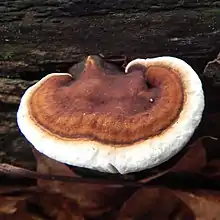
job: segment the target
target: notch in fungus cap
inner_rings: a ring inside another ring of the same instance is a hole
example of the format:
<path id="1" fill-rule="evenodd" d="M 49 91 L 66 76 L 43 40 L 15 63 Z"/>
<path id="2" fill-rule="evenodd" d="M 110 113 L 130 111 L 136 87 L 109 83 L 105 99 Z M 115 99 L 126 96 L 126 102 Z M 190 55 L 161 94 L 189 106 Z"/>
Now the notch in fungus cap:
<path id="1" fill-rule="evenodd" d="M 98 56 L 89 56 L 82 62 L 73 66 L 70 73 L 53 73 L 48 75 L 27 90 L 21 100 L 17 116 L 17 121 L 21 131 L 27 139 L 37 150 L 51 158 L 67 164 L 97 170 L 102 172 L 123 174 L 135 172 L 154 167 L 164 162 L 180 151 L 189 140 L 200 122 L 204 107 L 204 96 L 200 79 L 193 69 L 185 61 L 172 57 L 162 57 L 146 59 L 137 59 L 130 62 L 124 72 L 118 69 L 112 64 L 106 63 Z"/>

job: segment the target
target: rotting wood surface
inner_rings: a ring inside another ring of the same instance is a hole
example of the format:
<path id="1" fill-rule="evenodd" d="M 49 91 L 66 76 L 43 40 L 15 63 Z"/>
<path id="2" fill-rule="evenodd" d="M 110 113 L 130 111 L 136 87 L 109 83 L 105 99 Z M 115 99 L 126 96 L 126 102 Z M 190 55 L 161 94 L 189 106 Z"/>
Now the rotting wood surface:
<path id="1" fill-rule="evenodd" d="M 69 1 L 65 0 L 55 1 L 48 0 L 42 1 L 25 0 L 7 1 L 0 0 L 0 5 L 0 45 L 1 49 L 0 54 L 0 75 L 14 77 L 31 80 L 40 78 L 44 75 L 51 71 L 65 71 L 75 61 L 80 57 L 86 54 L 94 54 L 101 53 L 105 55 L 126 55 L 132 59 L 138 57 L 149 57 L 163 55 L 173 55 L 184 59 L 200 71 L 202 71 L 206 63 L 215 57 L 220 50 L 220 1 L 198 1 L 194 0 L 180 1 L 170 1 L 162 0 L 158 1 L 142 0 L 136 0 L 132 1 L 128 0 L 113 1 L 103 0 L 81 0 Z"/>

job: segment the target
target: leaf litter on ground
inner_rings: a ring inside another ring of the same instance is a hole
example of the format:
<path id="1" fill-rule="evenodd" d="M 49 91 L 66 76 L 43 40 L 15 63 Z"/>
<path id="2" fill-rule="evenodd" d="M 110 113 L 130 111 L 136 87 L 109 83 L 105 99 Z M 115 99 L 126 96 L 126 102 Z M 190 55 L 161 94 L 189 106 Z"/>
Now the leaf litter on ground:
<path id="1" fill-rule="evenodd" d="M 0 184 L 0 220 L 10 219 L 14 220 L 21 219 L 35 219 L 76 220 L 92 219 L 115 220 L 135 220 L 152 219 L 159 220 L 188 219 L 203 220 L 220 219 L 220 150 L 219 148 L 220 140 L 214 137 L 201 137 L 190 144 L 179 154 L 167 162 L 140 175 L 131 174 L 128 180 L 135 184 L 126 185 L 126 179 L 122 181 L 110 180 L 104 183 L 97 178 L 93 183 L 80 181 L 88 177 L 83 177 L 68 166 L 59 162 L 53 160 L 34 150 L 34 154 L 37 164 L 36 173 L 56 177 L 54 178 L 42 178 L 35 175 L 36 182 L 31 186 L 14 185 L 8 186 Z M 55 176 L 65 176 L 67 178 L 75 178 L 74 181 L 63 181 Z M 7 178 L 9 173 L 13 174 L 13 166 L 8 173 L 6 171 L 3 178 Z M 16 178 L 21 178 L 25 177 L 25 171 L 24 173 Z M 4 167 L 1 163 L 0 170 L 4 172 Z M 110 187 L 115 185 L 118 187 Z"/>

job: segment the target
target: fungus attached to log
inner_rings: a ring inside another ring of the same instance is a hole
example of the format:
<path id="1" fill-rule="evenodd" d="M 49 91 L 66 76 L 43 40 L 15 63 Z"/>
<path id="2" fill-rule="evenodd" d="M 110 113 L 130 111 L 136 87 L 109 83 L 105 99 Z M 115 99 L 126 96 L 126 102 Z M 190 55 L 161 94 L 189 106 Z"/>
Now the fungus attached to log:
<path id="1" fill-rule="evenodd" d="M 89 56 L 83 61 L 73 66 L 69 73 L 53 73 L 46 76 L 26 91 L 22 98 L 17 115 L 18 124 L 21 131 L 27 139 L 37 150 L 51 158 L 67 164 L 97 170 L 102 172 L 127 174 L 125 173 L 136 172 L 156 166 L 166 161 L 180 151 L 190 139 L 196 128 L 200 123 L 204 107 L 204 96 L 200 79 L 193 69 L 182 60 L 172 57 L 162 57 L 146 59 L 137 59 L 130 62 L 124 72 L 113 65 L 105 62 L 99 56 Z"/>

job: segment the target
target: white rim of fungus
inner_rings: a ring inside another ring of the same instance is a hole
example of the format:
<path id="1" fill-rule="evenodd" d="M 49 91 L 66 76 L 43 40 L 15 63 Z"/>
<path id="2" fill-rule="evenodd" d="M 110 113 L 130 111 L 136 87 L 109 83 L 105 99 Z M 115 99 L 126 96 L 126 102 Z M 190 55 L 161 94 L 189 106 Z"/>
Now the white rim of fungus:
<path id="1" fill-rule="evenodd" d="M 67 73 L 57 73 L 49 74 L 27 90 L 21 100 L 17 115 L 17 120 L 19 128 L 28 141 L 40 152 L 55 160 L 74 166 L 82 167 L 109 173 L 117 173 L 126 174 L 132 172 L 136 172 L 154 167 L 168 160 L 179 152 L 188 142 L 201 120 L 204 108 L 204 95 L 201 82 L 195 71 L 184 61 L 174 57 L 164 56 L 155 58 L 141 59 L 136 59 L 130 62 L 126 67 L 125 72 L 134 65 L 139 64 L 143 65 L 147 67 L 158 65 L 162 67 L 166 67 L 178 73 L 181 78 L 185 90 L 186 98 L 183 108 L 177 120 L 165 131 L 160 135 L 123 147 L 118 147 L 114 145 L 104 144 L 94 141 L 79 139 L 70 140 L 60 139 L 51 135 L 40 128 L 30 117 L 27 105 L 34 91 L 44 82 L 50 77 L 55 76 L 71 75 Z"/>

